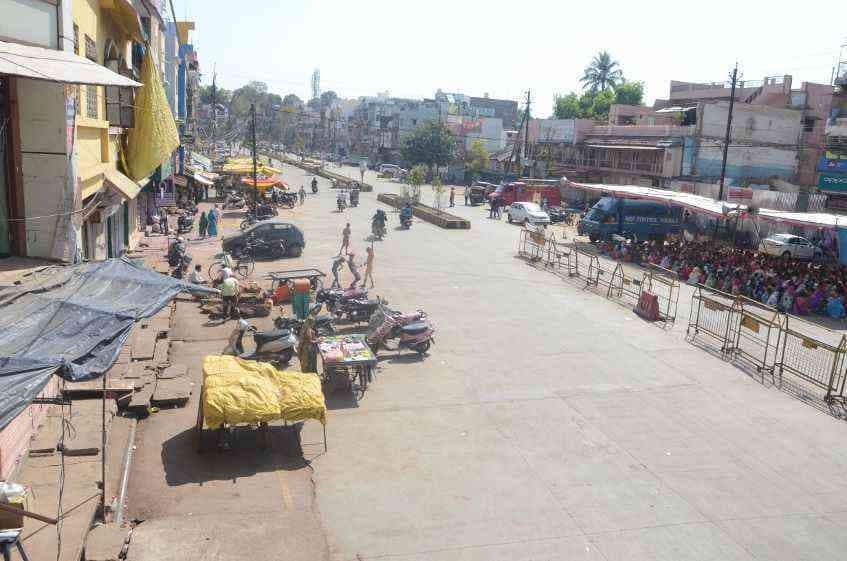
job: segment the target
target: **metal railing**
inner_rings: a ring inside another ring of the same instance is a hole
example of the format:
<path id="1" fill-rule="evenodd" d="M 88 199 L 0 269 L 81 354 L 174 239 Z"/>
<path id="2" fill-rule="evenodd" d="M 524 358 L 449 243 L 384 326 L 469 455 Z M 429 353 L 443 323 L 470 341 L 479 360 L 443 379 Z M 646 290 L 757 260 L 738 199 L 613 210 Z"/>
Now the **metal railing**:
<path id="1" fill-rule="evenodd" d="M 729 339 L 730 327 L 733 317 L 737 313 L 736 306 L 736 299 L 731 295 L 709 289 L 702 285 L 698 285 L 692 297 L 686 336 L 690 341 L 697 339 L 701 334 L 706 336 L 711 340 L 719 345 L 718 349 L 724 358 L 729 350 Z"/>
<path id="2" fill-rule="evenodd" d="M 806 324 L 796 318 L 786 318 L 783 327 L 783 343 L 778 363 L 780 384 L 786 374 L 791 374 L 825 391 L 824 401 L 828 402 L 844 398 L 845 380 L 845 355 L 847 355 L 847 337 L 835 332 Z M 800 331 L 804 326 L 806 333 Z M 794 328 L 795 323 L 799 328 Z M 814 335 L 810 334 L 814 330 Z"/>
<path id="3" fill-rule="evenodd" d="M 647 292 L 657 296 L 659 303 L 659 320 L 668 323 L 674 323 L 676 319 L 678 307 L 679 290 L 680 286 L 679 281 L 678 274 L 674 272 L 655 265 L 650 264 L 642 279 L 642 292 Z"/>
<path id="4" fill-rule="evenodd" d="M 728 352 L 733 359 L 745 361 L 754 366 L 763 379 L 765 374 L 773 376 L 784 325 L 784 319 L 778 310 L 766 306 L 742 296 L 736 298 L 737 321 L 731 322 Z"/>

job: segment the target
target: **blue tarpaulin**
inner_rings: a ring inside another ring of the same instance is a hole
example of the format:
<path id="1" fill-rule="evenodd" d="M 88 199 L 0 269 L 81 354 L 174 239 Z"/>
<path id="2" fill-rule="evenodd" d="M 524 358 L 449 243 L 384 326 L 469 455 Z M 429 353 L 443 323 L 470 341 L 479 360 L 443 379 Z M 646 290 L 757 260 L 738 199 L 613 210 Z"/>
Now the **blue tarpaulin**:
<path id="1" fill-rule="evenodd" d="M 17 416 L 38 394 L 55 373 L 72 382 L 99 377 L 113 365 L 135 321 L 155 315 L 179 292 L 208 292 L 212 290 L 163 275 L 139 265 L 125 258 L 120 258 L 69 266 L 49 267 L 33 273 L 25 283 L 0 289 L 0 429 Z"/>

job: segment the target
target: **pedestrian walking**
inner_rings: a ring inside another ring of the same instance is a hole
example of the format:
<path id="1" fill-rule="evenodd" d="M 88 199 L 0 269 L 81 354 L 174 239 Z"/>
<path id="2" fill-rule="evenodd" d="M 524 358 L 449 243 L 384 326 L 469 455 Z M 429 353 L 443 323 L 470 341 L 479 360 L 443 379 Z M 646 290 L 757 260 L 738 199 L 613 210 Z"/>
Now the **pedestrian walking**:
<path id="1" fill-rule="evenodd" d="M 492 218 L 496 218 L 497 206 L 497 200 L 495 197 L 491 197 L 489 201 L 490 205 L 489 218 L 494 219 Z"/>
<path id="2" fill-rule="evenodd" d="M 347 259 L 348 268 L 353 276 L 353 282 L 351 283 L 350 288 L 354 288 L 360 282 L 361 278 L 358 268 L 355 262 L 355 253 L 349 253 Z"/>
<path id="3" fill-rule="evenodd" d="M 366 248 L 367 255 L 366 262 L 366 267 L 364 276 L 361 285 L 363 289 L 366 285 L 369 278 L 371 283 L 371 288 L 374 288 L 373 268 L 374 260 L 374 248 L 370 246 Z"/>
<path id="4" fill-rule="evenodd" d="M 333 280 L 331 288 L 340 288 L 341 285 L 339 277 L 340 271 L 344 264 L 344 258 L 340 256 L 336 256 L 333 261 L 331 271 L 333 276 Z"/>
<path id="5" fill-rule="evenodd" d="M 209 237 L 217 237 L 217 229 L 218 223 L 220 216 L 217 204 L 209 211 L 208 220 L 208 233 Z"/>
<path id="6" fill-rule="evenodd" d="M 168 215 L 165 209 L 161 210 L 160 224 L 162 228 L 164 235 L 168 236 L 170 232 Z"/>
<path id="7" fill-rule="evenodd" d="M 347 223 L 345 227 L 342 232 L 342 242 L 341 247 L 338 254 L 341 255 L 342 253 L 347 254 L 349 250 L 349 246 L 351 231 L 350 223 Z"/>
<path id="8" fill-rule="evenodd" d="M 198 228 L 199 228 L 199 238 L 205 238 L 207 233 L 207 229 L 209 224 L 207 211 L 203 211 L 200 216 Z"/>
<path id="9" fill-rule="evenodd" d="M 464 205 L 467 206 L 469 205 L 470 189 L 470 185 L 464 188 Z"/>
<path id="10" fill-rule="evenodd" d="M 454 208 L 455 204 L 455 188 L 451 186 L 450 190 L 449 199 L 449 206 Z"/>
<path id="11" fill-rule="evenodd" d="M 303 205 L 305 201 L 306 193 L 305 189 L 303 185 L 302 184 L 298 192 L 299 202 L 301 206 Z"/>

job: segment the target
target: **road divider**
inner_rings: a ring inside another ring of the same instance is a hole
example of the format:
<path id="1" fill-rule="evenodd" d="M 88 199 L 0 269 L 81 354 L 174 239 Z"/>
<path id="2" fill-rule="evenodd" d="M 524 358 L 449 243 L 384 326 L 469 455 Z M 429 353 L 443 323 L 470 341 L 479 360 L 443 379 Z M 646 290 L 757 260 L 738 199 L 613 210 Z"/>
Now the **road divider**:
<path id="1" fill-rule="evenodd" d="M 416 202 L 412 207 L 413 215 L 414 216 L 443 228 L 448 229 L 471 229 L 470 221 L 443 211 Z M 404 200 L 398 194 L 382 193 L 377 198 L 377 200 L 394 208 L 400 209 L 405 206 Z"/>

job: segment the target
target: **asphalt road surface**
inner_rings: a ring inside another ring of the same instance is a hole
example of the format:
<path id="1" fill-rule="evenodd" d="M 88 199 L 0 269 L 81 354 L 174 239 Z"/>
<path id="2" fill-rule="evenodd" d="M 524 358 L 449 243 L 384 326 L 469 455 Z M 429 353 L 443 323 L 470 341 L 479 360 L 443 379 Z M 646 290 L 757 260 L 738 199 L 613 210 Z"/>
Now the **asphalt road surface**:
<path id="1" fill-rule="evenodd" d="M 427 357 L 384 351 L 374 381 L 360 400 L 334 395 L 329 401 L 328 452 L 323 454 L 319 425 L 304 428 L 308 466 L 287 464 L 276 452 L 260 455 L 246 441 L 228 456 L 215 453 L 198 458 L 188 451 L 185 432 L 193 423 L 196 404 L 145 422 L 131 479 L 130 512 L 146 520 L 139 528 L 129 555 L 135 559 L 237 559 L 240 553 L 254 559 L 545 560 L 789 561 L 843 559 L 847 546 L 847 509 L 840 494 L 847 455 L 843 442 L 844 422 L 761 382 L 683 340 L 684 327 L 666 330 L 644 322 L 627 309 L 516 259 L 518 227 L 490 220 L 481 208 L 458 206 L 454 212 L 473 220 L 470 231 L 446 231 L 416 219 L 410 231 L 399 231 L 397 215 L 389 211 L 389 235 L 374 244 L 376 288 L 372 291 L 403 312 L 423 308 L 437 325 L 436 344 Z M 378 192 L 401 189 L 397 184 L 377 182 L 375 193 L 362 193 L 360 207 L 335 213 L 335 195 L 321 179 L 321 192 L 287 215 L 304 229 L 308 243 L 301 258 L 261 265 L 257 271 L 308 266 L 328 270 L 346 222 L 351 222 L 354 252 L 363 259 Z M 204 326 L 205 318 L 181 304 L 172 330 L 178 361 L 185 361 L 198 376 L 201 356 L 221 346 L 232 325 Z M 285 176 L 295 190 L 312 179 L 286 165 Z"/>

